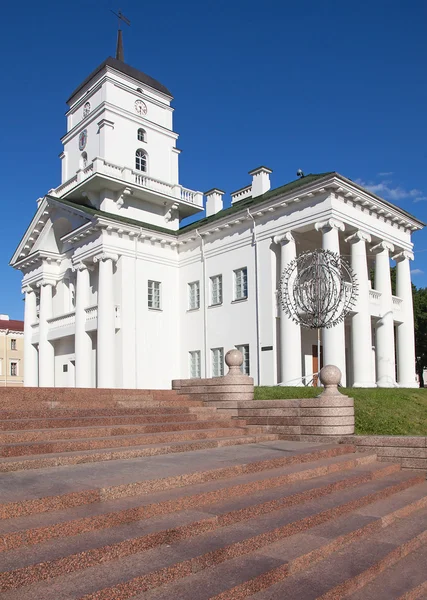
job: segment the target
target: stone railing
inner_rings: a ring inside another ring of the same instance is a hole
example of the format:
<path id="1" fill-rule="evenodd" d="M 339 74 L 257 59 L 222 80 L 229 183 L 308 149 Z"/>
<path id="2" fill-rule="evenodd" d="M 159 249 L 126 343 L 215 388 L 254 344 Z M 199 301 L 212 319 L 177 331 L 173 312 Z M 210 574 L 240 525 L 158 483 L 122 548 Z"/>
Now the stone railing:
<path id="1" fill-rule="evenodd" d="M 132 184 L 160 194 L 165 195 L 202 208 L 203 206 L 203 195 L 199 192 L 188 189 L 178 184 L 171 184 L 154 178 L 141 171 L 137 171 L 129 168 L 117 165 L 107 161 L 97 156 L 90 164 L 83 169 L 78 170 L 76 174 L 54 190 L 54 195 L 62 195 L 95 173 L 97 173 L 119 179 L 126 183 Z"/>
<path id="2" fill-rule="evenodd" d="M 394 310 L 401 310 L 402 304 L 402 298 L 396 296 L 392 296 L 393 311 Z"/>
<path id="3" fill-rule="evenodd" d="M 231 192 L 232 204 L 239 201 L 251 196 L 252 192 L 252 185 L 250 185 L 237 191 L 232 193 Z"/>
<path id="4" fill-rule="evenodd" d="M 50 329 L 70 326 L 75 324 L 75 311 L 71 311 L 71 312 L 63 314 L 59 316 L 53 317 L 47 320 Z"/>
<path id="5" fill-rule="evenodd" d="M 370 302 L 371 302 L 375 304 L 379 304 L 380 303 L 380 299 L 382 294 L 379 291 L 372 289 L 369 290 L 369 294 Z"/>

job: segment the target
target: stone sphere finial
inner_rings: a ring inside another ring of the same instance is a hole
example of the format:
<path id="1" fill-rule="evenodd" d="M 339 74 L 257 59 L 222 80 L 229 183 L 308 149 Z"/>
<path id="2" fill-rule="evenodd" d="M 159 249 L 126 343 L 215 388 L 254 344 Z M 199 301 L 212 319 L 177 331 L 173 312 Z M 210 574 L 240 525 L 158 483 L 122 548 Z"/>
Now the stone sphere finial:
<path id="1" fill-rule="evenodd" d="M 321 382 L 325 388 L 324 394 L 341 394 L 338 390 L 338 386 L 341 381 L 341 371 L 337 366 L 333 365 L 326 365 L 320 370 L 319 377 Z"/>
<path id="2" fill-rule="evenodd" d="M 243 363 L 243 354 L 239 350 L 235 349 L 231 349 L 226 353 L 225 358 L 225 362 L 229 369 L 228 375 L 241 375 L 240 367 Z"/>

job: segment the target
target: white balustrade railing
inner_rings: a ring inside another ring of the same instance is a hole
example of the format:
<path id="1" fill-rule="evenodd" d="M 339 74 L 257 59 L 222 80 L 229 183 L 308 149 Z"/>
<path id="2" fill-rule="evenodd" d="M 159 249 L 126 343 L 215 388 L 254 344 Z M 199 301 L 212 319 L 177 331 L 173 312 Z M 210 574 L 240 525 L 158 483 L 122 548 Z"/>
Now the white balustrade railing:
<path id="1" fill-rule="evenodd" d="M 375 304 L 379 304 L 380 303 L 380 299 L 382 294 L 378 291 L 373 289 L 370 289 L 369 292 L 370 301 Z"/>
<path id="2" fill-rule="evenodd" d="M 68 191 L 95 173 L 98 173 L 114 177 L 128 183 L 132 184 L 166 195 L 171 196 L 178 199 L 201 207 L 203 206 L 203 197 L 201 193 L 183 187 L 179 185 L 175 185 L 150 177 L 145 173 L 114 164 L 97 157 L 94 161 L 81 170 L 54 190 L 57 195 L 61 195 Z"/>
<path id="3" fill-rule="evenodd" d="M 402 304 L 402 298 L 396 296 L 392 296 L 393 309 L 400 310 L 401 310 Z"/>
<path id="4" fill-rule="evenodd" d="M 58 195 L 64 192 L 69 188 L 74 187 L 74 186 L 77 182 L 77 173 L 76 175 L 69 179 L 65 182 L 56 188 L 55 191 Z"/>
<path id="5" fill-rule="evenodd" d="M 73 311 L 68 313 L 48 319 L 47 320 L 50 329 L 69 326 L 70 325 L 74 325 L 75 321 L 75 311 Z"/>
<path id="6" fill-rule="evenodd" d="M 97 318 L 97 305 L 93 305 L 95 306 L 91 306 L 85 309 L 86 317 L 86 321 Z"/>

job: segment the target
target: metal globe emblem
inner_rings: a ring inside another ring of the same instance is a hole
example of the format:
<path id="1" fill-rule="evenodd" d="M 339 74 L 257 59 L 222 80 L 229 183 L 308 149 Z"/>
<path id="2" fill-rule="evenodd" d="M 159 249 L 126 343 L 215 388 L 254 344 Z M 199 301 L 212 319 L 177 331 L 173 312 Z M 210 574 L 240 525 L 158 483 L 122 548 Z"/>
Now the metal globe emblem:
<path id="1" fill-rule="evenodd" d="M 342 321 L 351 310 L 355 303 L 357 295 L 357 285 L 356 278 L 350 266 L 339 254 L 326 250 L 305 251 L 289 264 L 282 274 L 279 286 L 279 296 L 284 312 L 297 323 L 307 328 L 313 329 L 330 328 Z"/>

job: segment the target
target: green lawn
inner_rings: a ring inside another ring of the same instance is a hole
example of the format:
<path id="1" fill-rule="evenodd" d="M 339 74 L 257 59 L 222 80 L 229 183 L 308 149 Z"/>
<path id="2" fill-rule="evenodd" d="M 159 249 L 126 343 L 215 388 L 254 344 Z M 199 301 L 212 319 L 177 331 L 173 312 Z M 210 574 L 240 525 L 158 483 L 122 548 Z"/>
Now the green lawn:
<path id="1" fill-rule="evenodd" d="M 341 392 L 354 398 L 355 402 L 356 428 L 356 434 L 365 435 L 427 435 L 427 388 L 421 389 L 384 389 L 376 388 L 370 389 L 340 388 Z M 274 399 L 286 399 L 312 397 L 317 396 L 320 392 L 319 388 L 307 387 L 300 388 L 275 386 L 271 387 L 255 387 L 255 399 L 261 400 Z"/>

